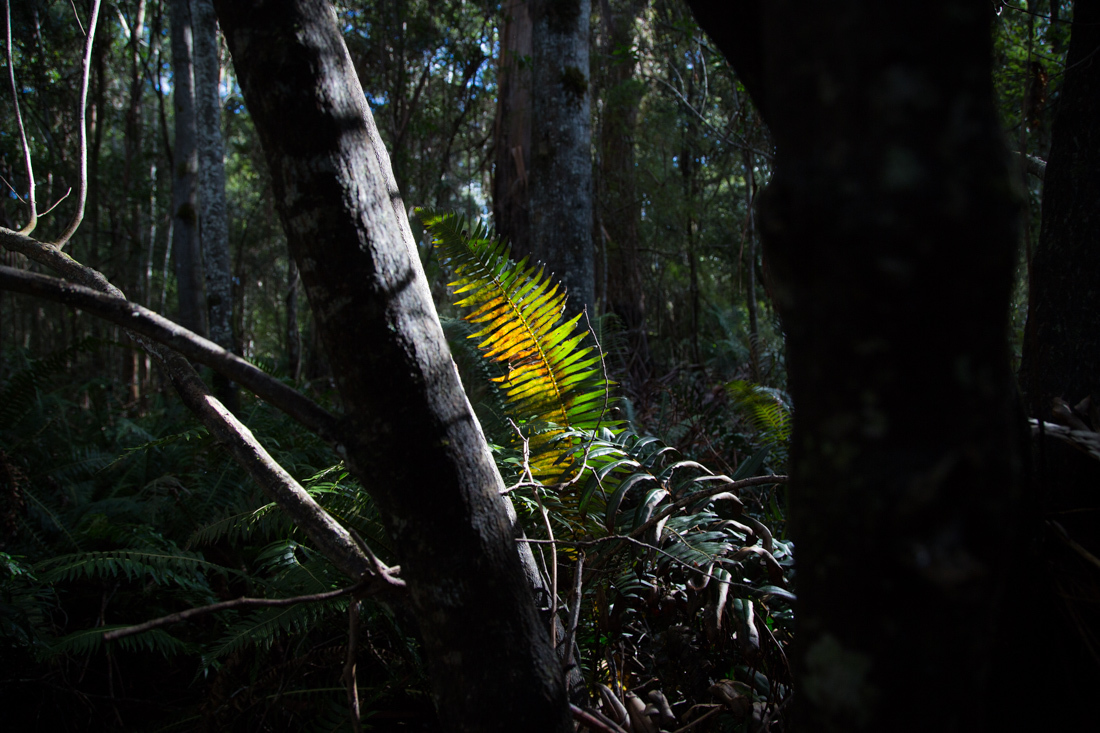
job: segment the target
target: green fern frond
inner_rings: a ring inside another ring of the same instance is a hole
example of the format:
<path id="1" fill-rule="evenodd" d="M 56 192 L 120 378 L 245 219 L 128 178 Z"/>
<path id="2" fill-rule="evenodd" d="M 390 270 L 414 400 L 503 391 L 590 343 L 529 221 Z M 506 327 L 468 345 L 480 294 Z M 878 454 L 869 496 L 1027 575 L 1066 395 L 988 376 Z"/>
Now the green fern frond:
<path id="1" fill-rule="evenodd" d="M 150 651 L 166 657 L 170 657 L 190 651 L 190 645 L 162 629 L 153 629 L 148 631 L 122 638 L 114 642 L 127 651 Z M 99 651 L 103 645 L 103 633 L 124 626 L 107 626 L 80 630 L 55 640 L 46 653 L 47 657 L 65 654 L 76 656 L 88 656 Z"/>
<path id="2" fill-rule="evenodd" d="M 123 550 L 87 552 L 64 555 L 45 560 L 35 565 L 34 570 L 43 582 L 69 581 L 81 578 L 112 578 L 124 575 L 127 580 L 150 580 L 159 585 L 173 584 L 185 588 L 200 590 L 207 588 L 202 573 L 211 571 L 239 575 L 238 571 L 204 560 L 199 554 L 177 549 L 169 551 L 143 550 Z"/>
<path id="3" fill-rule="evenodd" d="M 289 633 L 303 634 L 316 625 L 317 621 L 336 612 L 346 610 L 348 601 L 345 597 L 317 603 L 304 603 L 286 607 L 264 608 L 248 614 L 236 622 L 231 624 L 217 644 L 204 655 L 207 662 L 223 657 L 239 649 L 252 646 L 267 648 L 281 635 Z"/>
<path id="4" fill-rule="evenodd" d="M 454 271 L 455 280 L 449 284 L 455 296 L 463 296 L 456 304 L 468 311 L 465 320 L 481 328 L 469 338 L 478 339 L 484 357 L 505 366 L 505 373 L 497 379 L 506 397 L 509 415 L 526 429 L 531 451 L 531 466 L 534 477 L 559 476 L 569 470 L 560 460 L 571 452 L 556 439 L 568 428 L 591 429 L 606 423 L 605 412 L 610 386 L 602 372 L 599 353 L 594 346 L 582 345 L 589 333 L 579 327 L 580 315 L 564 320 L 566 293 L 543 269 L 509 259 L 509 249 L 484 224 L 468 221 L 461 215 L 418 212 L 443 260 Z"/>
<path id="5" fill-rule="evenodd" d="M 780 463 L 785 463 L 792 426 L 792 410 L 789 397 L 782 391 L 741 380 L 737 380 L 726 384 L 726 390 L 736 407 L 746 413 L 753 428 L 758 434 L 763 445 L 773 449 L 773 453 Z"/>

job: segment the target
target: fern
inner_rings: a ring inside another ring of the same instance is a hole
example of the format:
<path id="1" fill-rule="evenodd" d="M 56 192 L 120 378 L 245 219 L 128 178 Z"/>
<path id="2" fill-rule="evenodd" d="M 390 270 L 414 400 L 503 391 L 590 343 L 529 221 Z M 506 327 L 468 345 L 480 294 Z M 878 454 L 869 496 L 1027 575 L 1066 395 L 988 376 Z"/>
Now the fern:
<path id="1" fill-rule="evenodd" d="M 128 651 L 151 651 L 167 657 L 191 651 L 190 645 L 179 639 L 162 629 L 154 629 L 119 639 L 115 643 Z M 48 650 L 48 656 L 67 654 L 77 656 L 89 656 L 99 651 L 103 645 L 102 637 L 106 632 L 123 626 L 107 626 L 80 630 L 55 640 Z"/>
<path id="2" fill-rule="evenodd" d="M 727 392 L 737 407 L 747 414 L 751 425 L 758 435 L 762 444 L 771 448 L 776 461 L 781 465 L 786 465 L 792 422 L 792 411 L 789 398 L 783 391 L 740 380 L 736 380 L 725 385 Z"/>
<path id="3" fill-rule="evenodd" d="M 564 320 L 566 293 L 542 269 L 509 259 L 508 249 L 484 224 L 469 222 L 460 215 L 420 211 L 420 216 L 444 262 L 454 271 L 455 280 L 449 284 L 456 296 L 464 296 L 456 304 L 470 311 L 463 318 L 481 328 L 469 338 L 482 339 L 478 345 L 485 357 L 505 367 L 505 374 L 495 378 L 505 393 L 508 414 L 526 429 L 530 447 L 532 474 L 537 478 L 559 476 L 569 467 L 558 462 L 571 451 L 557 439 L 568 429 L 593 429 L 604 423 L 610 385 L 602 373 L 600 353 L 592 346 L 582 345 L 589 333 L 578 325 L 583 314 Z"/>
<path id="4" fill-rule="evenodd" d="M 192 590 L 202 590 L 208 588 L 201 572 L 212 571 L 235 574 L 240 572 L 207 561 L 197 554 L 174 548 L 170 551 L 142 550 L 123 550 L 84 552 L 54 557 L 36 564 L 34 570 L 43 582 L 58 582 L 75 580 L 81 578 L 112 578 L 123 576 L 128 580 L 147 580 L 159 585 L 173 585 Z"/>

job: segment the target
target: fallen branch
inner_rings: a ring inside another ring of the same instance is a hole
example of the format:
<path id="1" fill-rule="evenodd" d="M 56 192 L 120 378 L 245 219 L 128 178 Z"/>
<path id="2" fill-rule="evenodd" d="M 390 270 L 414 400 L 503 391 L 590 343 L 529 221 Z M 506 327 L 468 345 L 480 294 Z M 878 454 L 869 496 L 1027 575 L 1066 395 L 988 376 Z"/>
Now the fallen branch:
<path id="1" fill-rule="evenodd" d="M 208 366 L 249 390 L 334 446 L 339 444 L 338 422 L 335 417 L 304 395 L 234 354 L 203 337 L 140 305 L 132 302 L 119 295 L 108 294 L 64 280 L 0 265 L 0 288 L 56 302 L 79 309 L 165 345 L 197 362 Z"/>
<path id="2" fill-rule="evenodd" d="M 346 530 L 314 500 L 312 496 L 277 463 L 243 424 L 211 394 L 194 368 L 181 354 L 153 342 L 145 336 L 128 330 L 134 340 L 158 361 L 184 403 L 215 438 L 219 440 L 271 500 L 281 507 L 303 531 L 330 562 L 348 577 L 358 581 L 365 576 L 377 576 L 376 565 Z M 62 274 L 67 278 L 90 289 L 125 301 L 125 295 L 99 272 L 80 263 L 56 247 L 0 226 L 0 244 Z"/>

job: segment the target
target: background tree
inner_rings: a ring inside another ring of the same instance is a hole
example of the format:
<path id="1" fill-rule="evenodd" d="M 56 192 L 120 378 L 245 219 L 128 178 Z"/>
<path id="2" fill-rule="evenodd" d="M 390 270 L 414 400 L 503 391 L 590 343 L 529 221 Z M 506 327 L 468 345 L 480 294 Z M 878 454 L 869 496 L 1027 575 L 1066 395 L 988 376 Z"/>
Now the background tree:
<path id="1" fill-rule="evenodd" d="M 229 229 L 225 187 L 225 172 L 220 90 L 221 72 L 216 16 L 211 0 L 194 0 L 190 10 L 193 41 L 195 116 L 199 166 L 199 217 L 206 291 L 207 323 L 211 340 L 227 351 L 237 351 L 233 328 L 233 312 L 232 277 L 228 237 Z M 215 389 L 222 401 L 233 410 L 238 409 L 237 399 L 230 385 L 219 376 L 215 378 Z"/>
<path id="2" fill-rule="evenodd" d="M 531 149 L 528 179 L 530 230 L 530 252 L 516 250 L 517 257 L 531 255 L 559 278 L 572 296 L 567 307 L 574 313 L 595 307 L 594 262 L 592 239 L 592 197 L 589 44 L 590 0 L 533 0 L 529 4 L 532 32 L 531 113 Z"/>
<path id="3" fill-rule="evenodd" d="M 528 172 L 531 161 L 531 70 L 532 60 L 530 7 L 527 0 L 514 0 L 503 5 L 500 27 L 500 48 L 497 61 L 497 106 L 494 124 L 494 162 L 492 184 L 493 217 L 496 230 L 511 244 L 516 255 L 530 252 Z"/>
<path id="4" fill-rule="evenodd" d="M 599 124 L 596 211 L 597 240 L 601 242 L 602 257 L 598 259 L 598 284 L 596 291 L 606 311 L 618 315 L 626 333 L 630 360 L 627 366 L 633 382 L 641 385 L 648 378 L 651 367 L 646 325 L 645 296 L 638 228 L 641 210 L 636 181 L 635 130 L 645 85 L 635 76 L 638 60 L 635 45 L 636 26 L 648 3 L 641 0 L 613 4 L 605 0 L 600 7 L 602 45 L 597 66 L 601 73 L 598 82 L 603 102 Z"/>
<path id="5" fill-rule="evenodd" d="M 178 293 L 179 323 L 198 334 L 206 334 L 208 318 L 205 295 L 199 220 L 199 204 L 197 182 L 199 163 L 198 152 L 194 66 L 194 31 L 189 0 L 170 0 L 171 18 L 170 23 L 172 44 L 173 84 L 172 92 L 175 126 L 172 173 L 173 208 L 172 237 Z"/>

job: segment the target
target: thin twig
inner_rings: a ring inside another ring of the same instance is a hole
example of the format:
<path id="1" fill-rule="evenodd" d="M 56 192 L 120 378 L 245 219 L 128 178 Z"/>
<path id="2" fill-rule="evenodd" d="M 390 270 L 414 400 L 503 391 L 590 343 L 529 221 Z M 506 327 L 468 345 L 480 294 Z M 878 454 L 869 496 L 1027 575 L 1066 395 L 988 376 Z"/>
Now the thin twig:
<path id="1" fill-rule="evenodd" d="M 551 597 L 550 612 L 550 638 L 555 640 L 557 628 L 557 613 L 558 599 L 557 595 L 558 581 L 557 547 L 548 513 L 545 507 L 538 487 L 536 487 L 534 493 L 546 529 L 551 550 L 551 586 L 550 593 Z M 523 461 L 523 471 L 521 477 L 521 483 L 524 479 L 535 484 L 532 477 L 529 458 L 530 454 L 529 442 L 515 422 L 510 417 L 508 421 L 522 441 Z"/>
<path id="2" fill-rule="evenodd" d="M 706 713 L 690 723 L 682 727 L 675 730 L 674 733 L 684 733 L 691 730 L 704 721 L 716 715 L 726 709 L 721 705 L 716 705 Z"/>
<path id="3" fill-rule="evenodd" d="M 337 590 L 282 599 L 241 598 L 194 608 L 171 614 L 139 624 L 109 631 L 103 634 L 103 641 L 111 641 L 179 622 L 195 617 L 237 608 L 274 607 L 282 607 L 296 605 L 302 603 L 325 601 L 359 592 L 365 589 L 372 579 L 365 579 L 354 585 Z"/>
<path id="4" fill-rule="evenodd" d="M 53 204 L 47 209 L 41 213 L 41 216 L 45 216 L 51 212 L 63 201 L 70 195 L 73 189 L 70 186 L 63 195 Z"/>
<path id="5" fill-rule="evenodd" d="M 78 192 L 77 209 L 66 229 L 55 243 L 56 248 L 62 249 L 79 227 L 83 219 L 88 187 L 87 174 L 87 127 L 86 122 L 87 100 L 93 42 L 101 3 L 100 0 L 93 0 L 93 4 L 82 64 L 82 82 L 78 108 L 79 130 L 79 150 L 80 168 L 78 182 Z"/>
<path id="6" fill-rule="evenodd" d="M 721 141 L 733 147 L 759 155 L 769 161 L 773 161 L 775 156 L 765 151 L 757 149 L 744 142 L 732 140 L 710 123 L 700 111 L 696 109 L 676 87 L 663 79 L 654 75 L 644 75 L 648 78 L 668 88 L 685 107 L 692 113 Z"/>
<path id="7" fill-rule="evenodd" d="M 74 12 L 74 17 L 77 23 L 82 35 L 86 35 L 86 32 L 82 23 L 79 17 L 78 11 L 77 11 L 74 0 L 70 0 L 70 5 Z"/>
<path id="8" fill-rule="evenodd" d="M 356 662 L 359 634 L 359 623 L 360 619 L 359 602 L 358 598 L 353 598 L 349 606 L 349 626 L 346 659 L 342 677 L 347 689 L 349 708 L 353 732 L 358 733 L 362 731 L 360 708 L 356 675 Z"/>
<path id="9" fill-rule="evenodd" d="M 691 572 L 704 576 L 707 580 L 714 579 L 720 582 L 728 582 L 724 579 L 718 578 L 709 571 L 680 559 L 659 547 L 627 535 L 611 535 L 593 540 L 577 541 L 557 540 L 556 544 L 568 547 L 583 548 L 593 547 L 603 543 L 617 541 L 626 542 L 653 551 L 665 557 L 671 562 Z M 729 585 L 750 593 L 761 595 L 769 595 L 749 586 L 730 581 Z M 516 541 L 532 544 L 549 544 L 551 541 L 526 538 L 520 538 Z"/>
<path id="10" fill-rule="evenodd" d="M 573 652 L 575 636 L 579 621 L 582 598 L 583 568 L 585 557 L 584 552 L 578 552 L 578 557 L 574 569 L 574 587 L 571 599 L 570 616 L 570 623 L 563 641 L 565 648 L 565 656 L 563 660 L 563 668 L 567 669 L 573 664 Z"/>
<path id="11" fill-rule="evenodd" d="M 29 191 L 28 197 L 30 210 L 28 223 L 19 232 L 29 235 L 36 228 L 38 216 L 36 205 L 35 183 L 31 153 L 26 134 L 19 101 L 18 88 L 15 77 L 12 47 L 10 0 L 5 0 L 6 28 L 6 54 L 13 99 L 16 120 L 24 155 Z M 15 190 L 9 182 L 8 186 Z"/>
<path id="12" fill-rule="evenodd" d="M 570 707 L 573 718 L 578 721 L 603 733 L 627 733 L 624 729 L 612 721 L 596 711 L 583 709 L 574 704 L 570 703 Z"/>

